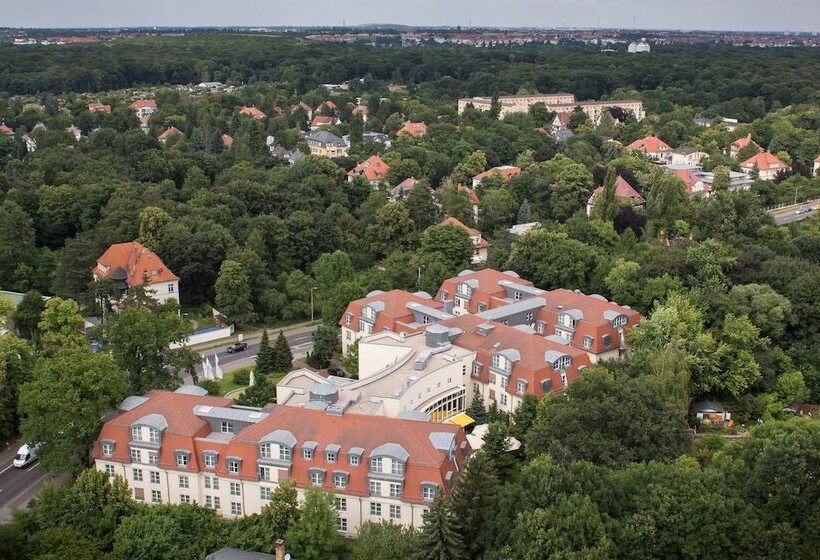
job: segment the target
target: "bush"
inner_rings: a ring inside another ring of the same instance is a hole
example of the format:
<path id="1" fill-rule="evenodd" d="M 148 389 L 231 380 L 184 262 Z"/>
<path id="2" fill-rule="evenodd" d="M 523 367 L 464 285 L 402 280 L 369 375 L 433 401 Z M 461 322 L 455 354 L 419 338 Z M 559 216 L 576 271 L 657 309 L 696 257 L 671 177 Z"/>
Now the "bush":
<path id="1" fill-rule="evenodd" d="M 214 380 L 201 380 L 197 385 L 207 390 L 209 395 L 214 395 L 221 396 L 220 386 L 218 382 Z"/>
<path id="2" fill-rule="evenodd" d="M 250 379 L 250 370 L 246 369 L 242 369 L 234 372 L 233 375 L 233 379 L 234 383 L 238 385 L 245 386 L 249 385 Z"/>

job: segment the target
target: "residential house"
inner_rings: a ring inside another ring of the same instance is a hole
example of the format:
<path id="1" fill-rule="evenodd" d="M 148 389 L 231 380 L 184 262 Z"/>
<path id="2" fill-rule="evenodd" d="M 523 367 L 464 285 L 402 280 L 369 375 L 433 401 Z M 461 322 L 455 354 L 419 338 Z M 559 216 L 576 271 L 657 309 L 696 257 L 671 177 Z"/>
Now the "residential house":
<path id="1" fill-rule="evenodd" d="M 390 200 L 394 202 L 398 200 L 406 199 L 418 182 L 414 177 L 408 177 L 394 187 L 390 189 Z"/>
<path id="2" fill-rule="evenodd" d="M 520 236 L 525 234 L 534 229 L 540 227 L 540 222 L 530 222 L 526 223 L 520 224 L 515 224 L 508 229 L 508 232 L 512 235 L 516 236 Z"/>
<path id="3" fill-rule="evenodd" d="M 711 186 L 706 184 L 701 176 L 700 176 L 690 169 L 678 169 L 673 172 L 683 181 L 686 186 L 686 191 L 689 196 L 700 195 L 706 197 L 710 196 L 711 192 Z"/>
<path id="4" fill-rule="evenodd" d="M 327 131 L 317 131 L 305 138 L 312 155 L 324 156 L 331 158 L 346 156 L 348 151 L 348 146 L 341 138 Z"/>
<path id="5" fill-rule="evenodd" d="M 708 128 L 712 126 L 713 122 L 713 119 L 700 116 L 698 116 L 693 119 L 693 121 L 696 125 Z"/>
<path id="6" fill-rule="evenodd" d="M 343 354 L 346 355 L 354 342 L 362 337 L 383 331 L 408 334 L 420 331 L 424 326 L 452 316 L 446 303 L 433 300 L 431 296 L 423 292 L 410 293 L 402 290 L 393 290 L 386 292 L 375 290 L 363 298 L 350 302 L 340 321 Z"/>
<path id="7" fill-rule="evenodd" d="M 708 153 L 705 152 L 693 147 L 681 147 L 672 151 L 671 159 L 670 163 L 674 165 L 699 165 L 704 158 L 708 157 Z"/>
<path id="8" fill-rule="evenodd" d="M 360 104 L 354 107 L 352 111 L 352 115 L 359 115 L 362 119 L 363 122 L 367 122 L 369 115 L 369 106 Z"/>
<path id="9" fill-rule="evenodd" d="M 234 138 L 231 136 L 227 134 L 223 134 L 221 137 L 222 144 L 225 149 L 230 149 L 232 146 L 234 142 Z"/>
<path id="10" fill-rule="evenodd" d="M 500 96 L 497 100 L 500 106 L 499 118 L 504 118 L 507 114 L 527 112 L 531 106 L 537 103 L 542 103 L 550 110 L 559 114 L 564 113 L 569 114 L 577 107 L 584 111 L 595 125 L 599 124 L 604 111 L 614 107 L 626 113 L 632 113 L 639 122 L 645 115 L 642 102 L 637 100 L 603 101 L 595 101 L 577 102 L 574 95 L 570 93 L 556 93 L 554 94 L 530 94 L 506 96 Z M 457 106 L 460 115 L 469 105 L 480 111 L 490 111 L 493 106 L 493 99 L 489 97 L 460 98 Z"/>
<path id="11" fill-rule="evenodd" d="M 21 137 L 24 143 L 26 149 L 28 153 L 34 153 L 37 149 L 38 145 L 35 139 L 28 134 L 23 134 Z"/>
<path id="12" fill-rule="evenodd" d="M 387 181 L 387 176 L 389 171 L 389 167 L 378 155 L 374 155 L 357 165 L 347 173 L 348 181 L 353 181 L 354 177 L 363 176 L 369 182 L 371 186 L 376 187 Z"/>
<path id="13" fill-rule="evenodd" d="M 158 140 L 164 145 L 172 136 L 177 135 L 182 136 L 182 134 L 175 126 L 170 126 L 163 132 L 159 135 Z"/>
<path id="14" fill-rule="evenodd" d="M 619 175 L 616 180 L 615 186 L 616 188 L 616 199 L 622 203 L 627 203 L 637 207 L 645 205 L 645 198 L 633 188 L 623 177 Z M 586 209 L 587 216 L 591 216 L 597 199 L 604 192 L 604 186 L 597 187 L 587 200 Z"/>
<path id="15" fill-rule="evenodd" d="M 314 112 L 312 107 L 303 101 L 300 101 L 299 103 L 291 107 L 291 112 L 294 112 L 300 110 L 304 111 L 306 113 L 308 120 L 312 119 Z"/>
<path id="16" fill-rule="evenodd" d="M 766 180 L 772 180 L 776 178 L 778 173 L 790 170 L 788 166 L 774 155 L 769 152 L 762 152 L 753 156 L 740 164 L 742 171 L 752 176 L 756 170 L 759 174 L 760 178 Z"/>
<path id="17" fill-rule="evenodd" d="M 700 423 L 714 425 L 724 425 L 731 421 L 731 413 L 728 412 L 723 405 L 717 402 L 708 400 L 701 400 L 693 403 L 692 408 L 695 418 Z"/>
<path id="18" fill-rule="evenodd" d="M 751 133 L 750 132 L 747 136 L 739 138 L 732 143 L 728 149 L 728 155 L 736 159 L 737 159 L 739 152 L 744 148 L 749 145 L 753 145 L 757 150 L 759 152 L 763 151 L 761 147 L 757 143 L 753 141 Z"/>
<path id="19" fill-rule="evenodd" d="M 269 504 L 274 491 L 283 480 L 295 483 L 300 499 L 307 488 L 317 488 L 333 494 L 337 518 L 337 530 L 344 535 L 354 536 L 364 521 L 389 522 L 411 527 L 421 527 L 424 514 L 437 494 L 449 495 L 471 451 L 461 427 L 401 418 L 381 418 L 376 423 L 369 415 L 348 413 L 332 405 L 333 393 L 319 391 L 305 408 L 270 404 L 262 408 L 239 407 L 229 398 L 209 396 L 199 387 L 186 385 L 173 392 L 154 390 L 143 396 L 129 396 L 119 405 L 117 415 L 105 422 L 90 454 L 98 471 L 123 477 L 136 501 L 151 504 L 175 504 L 198 503 L 230 519 L 259 513 Z"/>
<path id="20" fill-rule="evenodd" d="M 635 141 L 627 146 L 628 149 L 645 154 L 649 160 L 655 163 L 666 164 L 670 163 L 672 155 L 672 148 L 662 140 L 656 136 L 650 136 Z"/>
<path id="21" fill-rule="evenodd" d="M 440 225 L 451 225 L 463 229 L 469 237 L 473 248 L 473 254 L 470 261 L 474 264 L 479 264 L 487 262 L 488 256 L 489 242 L 483 238 L 481 232 L 474 228 L 469 227 L 459 220 L 450 216 L 446 216 Z"/>
<path id="22" fill-rule="evenodd" d="M 129 289 L 135 286 L 144 286 L 146 294 L 161 303 L 171 300 L 179 302 L 179 279 L 163 262 L 159 256 L 139 243 L 135 241 L 124 243 L 112 244 L 97 260 L 97 265 L 91 270 L 94 281 L 110 280 L 122 296 L 126 295 Z"/>
<path id="23" fill-rule="evenodd" d="M 79 141 L 82 136 L 82 132 L 79 128 L 74 125 L 71 125 L 65 129 L 65 132 L 71 136 L 76 140 L 74 141 Z"/>
<path id="24" fill-rule="evenodd" d="M 267 117 L 265 113 L 256 107 L 254 106 L 244 106 L 239 110 L 239 114 L 248 116 L 258 121 L 264 120 Z"/>
<path id="25" fill-rule="evenodd" d="M 2 134 L 8 136 L 14 136 L 14 130 L 3 123 L 0 123 L 0 134 Z"/>
<path id="26" fill-rule="evenodd" d="M 569 124 L 571 112 L 562 112 L 561 113 L 557 113 L 552 122 L 551 125 L 552 132 L 555 133 L 560 130 L 567 129 Z"/>
<path id="27" fill-rule="evenodd" d="M 272 114 L 276 117 L 280 117 L 284 116 L 285 112 L 283 108 L 278 106 L 274 106 L 272 110 Z"/>
<path id="28" fill-rule="evenodd" d="M 331 100 L 327 100 L 318 106 L 316 110 L 317 113 L 324 113 L 337 114 L 338 108 L 336 104 Z"/>
<path id="29" fill-rule="evenodd" d="M 103 104 L 97 101 L 88 104 L 88 112 L 98 112 L 111 113 L 111 105 L 107 104 Z"/>
<path id="30" fill-rule="evenodd" d="M 426 124 L 422 122 L 415 123 L 409 122 L 397 131 L 396 136 L 408 135 L 414 137 L 419 137 L 423 136 L 427 134 L 428 128 Z"/>
<path id="31" fill-rule="evenodd" d="M 479 186 L 482 182 L 484 180 L 497 174 L 504 182 L 508 181 L 513 177 L 521 173 L 521 169 L 519 167 L 507 165 L 496 167 L 478 174 L 472 178 L 472 187 L 475 188 Z"/>
<path id="32" fill-rule="evenodd" d="M 149 117 L 155 113 L 157 109 L 157 105 L 156 101 L 152 99 L 142 100 L 135 101 L 128 106 L 135 111 L 138 118 L 141 119 Z"/>
<path id="33" fill-rule="evenodd" d="M 310 124 L 310 130 L 313 131 L 318 130 L 320 127 L 325 126 L 339 125 L 342 122 L 336 117 L 330 116 L 326 116 L 316 115 L 312 120 Z"/>
<path id="34" fill-rule="evenodd" d="M 386 134 L 377 132 L 365 132 L 362 136 L 362 140 L 364 143 L 371 142 L 382 144 L 385 148 L 389 149 L 391 146 L 391 142 L 389 138 Z"/>
<path id="35" fill-rule="evenodd" d="M 457 192 L 466 192 L 470 201 L 472 217 L 474 222 L 477 223 L 479 219 L 479 213 L 480 199 L 477 193 L 475 188 L 471 188 L 459 183 L 457 186 Z"/>

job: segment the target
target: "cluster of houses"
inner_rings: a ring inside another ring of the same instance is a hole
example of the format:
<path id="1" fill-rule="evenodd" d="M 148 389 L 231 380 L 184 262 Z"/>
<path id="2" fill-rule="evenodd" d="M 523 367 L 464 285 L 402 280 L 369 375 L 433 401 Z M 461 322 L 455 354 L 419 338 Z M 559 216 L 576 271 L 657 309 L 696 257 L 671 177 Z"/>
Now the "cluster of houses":
<path id="1" fill-rule="evenodd" d="M 195 385 L 126 398 L 103 427 L 91 453 L 98 470 L 125 478 L 135 499 L 148 503 L 199 503 L 231 518 L 260 512 L 269 502 L 278 483 L 294 481 L 300 494 L 312 486 L 334 494 L 339 533 L 354 536 L 364 521 L 387 521 L 419 528 L 432 500 L 440 493 L 448 494 L 474 449 L 462 427 L 472 422 L 464 413 L 476 393 L 505 412 L 514 411 L 525 394 L 541 396 L 561 392 L 587 368 L 598 361 L 624 357 L 627 332 L 641 320 L 640 313 L 597 296 L 569 290 L 544 291 L 511 271 L 467 270 L 443 282 L 435 297 L 422 292 L 377 291 L 350 303 L 341 320 L 343 349 L 346 354 L 358 343 L 359 380 L 324 376 L 307 369 L 292 370 L 277 386 L 277 403 L 258 408 L 238 406 L 230 399 L 211 396 Z M 113 246 L 100 258 L 94 274 L 120 278 L 126 287 L 137 277 L 151 278 L 157 263 L 136 244 Z"/>

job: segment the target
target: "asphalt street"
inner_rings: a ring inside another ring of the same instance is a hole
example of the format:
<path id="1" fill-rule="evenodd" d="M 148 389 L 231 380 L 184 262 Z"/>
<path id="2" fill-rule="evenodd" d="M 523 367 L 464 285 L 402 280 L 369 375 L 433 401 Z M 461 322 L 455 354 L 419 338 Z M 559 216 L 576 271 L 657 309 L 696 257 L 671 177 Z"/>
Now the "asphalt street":
<path id="1" fill-rule="evenodd" d="M 22 508 L 35 495 L 49 475 L 40 467 L 38 461 L 22 469 L 13 467 L 10 458 L 0 463 L 0 522 L 7 522 L 11 520 L 11 513 L 13 508 Z"/>
<path id="2" fill-rule="evenodd" d="M 219 350 L 214 350 L 202 352 L 203 357 L 208 358 L 211 364 L 214 365 L 214 356 L 217 355 L 219 359 L 219 364 L 223 372 L 228 372 L 248 366 L 254 363 L 259 346 L 259 341 L 250 342 L 247 350 L 231 354 L 227 353 L 226 349 L 228 345 Z M 303 355 L 312 347 L 314 331 L 313 330 L 306 332 L 302 332 L 286 335 L 286 339 L 294 356 Z M 271 347 L 275 342 L 277 333 L 269 334 Z M 197 369 L 198 374 L 201 374 L 201 364 Z"/>
<path id="3" fill-rule="evenodd" d="M 820 206 L 816 201 L 814 202 L 792 206 L 788 207 L 788 208 L 771 211 L 776 224 L 781 225 L 803 220 L 813 216 L 820 212 Z M 805 208 L 811 208 L 813 211 L 799 214 L 796 211 Z"/>

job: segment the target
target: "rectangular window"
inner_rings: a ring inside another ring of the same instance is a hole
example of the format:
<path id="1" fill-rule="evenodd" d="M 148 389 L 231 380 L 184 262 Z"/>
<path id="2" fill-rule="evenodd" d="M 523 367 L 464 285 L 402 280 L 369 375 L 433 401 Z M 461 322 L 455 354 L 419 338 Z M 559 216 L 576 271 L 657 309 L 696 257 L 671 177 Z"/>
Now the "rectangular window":
<path id="1" fill-rule="evenodd" d="M 132 427 L 130 431 L 131 435 L 131 440 L 134 441 L 142 441 L 142 437 L 141 428 L 137 426 L 138 427 Z"/>
<path id="2" fill-rule="evenodd" d="M 524 380 L 518 380 L 517 382 L 516 389 L 518 393 L 524 393 L 526 389 L 526 381 Z"/>
<path id="3" fill-rule="evenodd" d="M 132 479 L 133 481 L 142 482 L 143 480 L 143 471 L 140 469 L 133 469 L 132 475 Z"/>
<path id="4" fill-rule="evenodd" d="M 259 457 L 261 458 L 270 459 L 271 457 L 271 444 L 267 443 L 265 444 L 261 444 L 259 447 Z"/>
<path id="5" fill-rule="evenodd" d="M 486 304 L 482 302 L 478 304 L 478 311 L 480 312 L 484 312 L 486 309 Z"/>
<path id="6" fill-rule="evenodd" d="M 152 503 L 161 503 L 162 499 L 161 492 L 157 490 L 152 490 L 151 493 L 151 499 Z"/>
<path id="7" fill-rule="evenodd" d="M 210 468 L 214 468 L 216 467 L 217 457 L 215 454 L 205 454 L 204 459 L 205 467 Z"/>
<path id="8" fill-rule="evenodd" d="M 352 320 L 352 316 L 350 313 L 346 313 L 348 314 L 345 314 L 345 323 L 346 325 L 350 325 Z"/>
<path id="9" fill-rule="evenodd" d="M 134 488 L 133 490 L 134 498 L 135 500 L 144 501 L 145 497 L 144 496 L 144 489 L 142 488 Z"/>
<path id="10" fill-rule="evenodd" d="M 258 468 L 258 478 L 261 480 L 271 480 L 270 471 L 270 467 L 261 466 L 259 467 Z"/>
<path id="11" fill-rule="evenodd" d="M 106 456 L 110 456 L 113 455 L 113 444 L 109 442 L 104 442 L 101 446 L 102 454 Z"/>
<path id="12" fill-rule="evenodd" d="M 334 474 L 334 487 L 339 488 L 347 488 L 347 476 L 343 474 Z"/>
<path id="13" fill-rule="evenodd" d="M 292 452 L 290 448 L 280 444 L 279 449 L 279 459 L 283 461 L 291 461 L 292 456 Z"/>
<path id="14" fill-rule="evenodd" d="M 107 465 L 106 464 L 105 469 L 106 472 L 109 477 L 113 477 L 115 474 L 115 469 L 113 465 Z"/>
<path id="15" fill-rule="evenodd" d="M 373 516 L 380 517 L 382 513 L 382 511 L 381 504 L 376 502 L 371 502 L 370 505 L 370 515 Z"/>
<path id="16" fill-rule="evenodd" d="M 153 484 L 160 484 L 160 473 L 156 471 L 150 471 L 150 482 Z"/>
<path id="17" fill-rule="evenodd" d="M 235 474 L 239 473 L 240 468 L 239 467 L 240 464 L 239 461 L 228 461 L 227 468 L 228 466 L 228 472 Z"/>
<path id="18" fill-rule="evenodd" d="M 234 427 L 233 423 L 225 421 L 221 421 L 221 432 L 224 433 L 233 434 L 234 432 Z"/>
<path id="19" fill-rule="evenodd" d="M 501 405 L 506 406 L 508 403 L 508 398 L 506 393 L 501 393 L 500 397 Z"/>
<path id="20" fill-rule="evenodd" d="M 181 504 L 182 503 L 186 504 L 191 502 L 190 497 L 190 495 L 182 494 L 179 496 L 179 500 Z"/>
<path id="21" fill-rule="evenodd" d="M 401 519 L 401 506 L 397 505 L 390 505 L 389 508 L 389 515 L 390 519 L 399 520 Z"/>
<path id="22" fill-rule="evenodd" d="M 375 481 L 369 481 L 369 493 L 372 495 L 381 495 L 381 482 Z"/>
<path id="23" fill-rule="evenodd" d="M 311 475 L 310 476 L 311 484 L 315 486 L 321 486 L 323 482 L 323 476 L 322 472 L 314 471 L 309 474 Z"/>
<path id="24" fill-rule="evenodd" d="M 382 469 L 382 460 L 381 456 L 376 458 L 371 458 L 370 461 L 370 470 L 373 472 L 383 472 Z"/>
<path id="25" fill-rule="evenodd" d="M 141 450 L 137 449 L 131 449 L 130 452 L 131 463 L 141 463 L 142 461 L 141 454 Z"/>
<path id="26" fill-rule="evenodd" d="M 177 457 L 177 466 L 182 467 L 187 467 L 189 463 L 189 456 L 185 454 L 178 454 Z"/>
<path id="27" fill-rule="evenodd" d="M 435 498 L 436 492 L 436 488 L 433 486 L 423 486 L 422 489 L 422 496 L 425 501 L 431 501 Z"/>
<path id="28" fill-rule="evenodd" d="M 480 375 L 481 371 L 481 367 L 482 367 L 480 363 L 474 363 L 472 367 L 472 375 L 476 377 Z"/>
<path id="29" fill-rule="evenodd" d="M 401 497 L 402 489 L 402 484 L 398 483 L 390 483 L 389 488 L 389 497 L 393 498 L 397 498 Z"/>
<path id="30" fill-rule="evenodd" d="M 271 493 L 271 488 L 267 487 L 260 487 L 260 499 L 266 501 L 270 501 L 272 492 Z"/>
<path id="31" fill-rule="evenodd" d="M 586 336 L 583 339 L 583 348 L 587 350 L 591 348 L 593 340 L 592 337 Z"/>
<path id="32" fill-rule="evenodd" d="M 303 459 L 308 460 L 312 460 L 313 456 L 313 451 L 314 450 L 306 448 L 302 450 L 303 458 Z"/>
<path id="33" fill-rule="evenodd" d="M 337 531 L 340 532 L 347 532 L 348 528 L 347 521 L 347 519 L 343 518 L 337 518 Z"/>
<path id="34" fill-rule="evenodd" d="M 159 444 L 160 442 L 160 434 L 158 430 L 154 428 L 148 428 L 149 436 L 149 442 L 153 444 Z"/>
<path id="35" fill-rule="evenodd" d="M 231 502 L 231 514 L 235 516 L 238 516 L 242 515 L 242 507 L 240 503 L 236 502 Z"/>
<path id="36" fill-rule="evenodd" d="M 159 456 L 157 452 L 149 452 L 148 455 L 148 464 L 151 465 L 157 465 Z"/>
<path id="37" fill-rule="evenodd" d="M 360 463 L 360 459 L 359 455 L 350 455 L 349 457 L 349 461 L 350 465 L 354 466 L 358 466 Z"/>
<path id="38" fill-rule="evenodd" d="M 229 491 L 230 495 L 235 496 L 241 496 L 241 487 L 239 483 L 231 482 L 229 486 Z"/>
<path id="39" fill-rule="evenodd" d="M 529 323 L 533 321 L 534 320 L 534 316 L 533 312 L 529 312 L 525 314 L 525 321 L 527 321 Z"/>
<path id="40" fill-rule="evenodd" d="M 189 477 L 187 476 L 179 476 L 178 478 L 178 482 L 179 488 L 188 489 L 189 487 Z"/>
<path id="41" fill-rule="evenodd" d="M 205 496 L 205 507 L 210 509 L 219 510 L 221 507 L 221 498 L 216 496 Z"/>
<path id="42" fill-rule="evenodd" d="M 169 284 L 168 287 L 168 292 L 170 293 L 174 293 L 174 284 Z"/>
<path id="43" fill-rule="evenodd" d="M 347 499 L 345 498 L 337 498 L 339 497 L 335 498 L 335 507 L 336 511 L 341 512 L 346 512 L 347 510 Z"/>
<path id="44" fill-rule="evenodd" d="M 396 475 L 404 475 L 404 463 L 401 462 L 395 459 L 391 460 L 391 474 Z"/>
<path id="45" fill-rule="evenodd" d="M 204 488 L 207 489 L 211 489 L 211 477 L 205 476 L 204 479 Z"/>
<path id="46" fill-rule="evenodd" d="M 331 463 L 335 463 L 336 461 L 337 456 L 336 452 L 327 452 L 326 455 L 326 462 Z"/>

